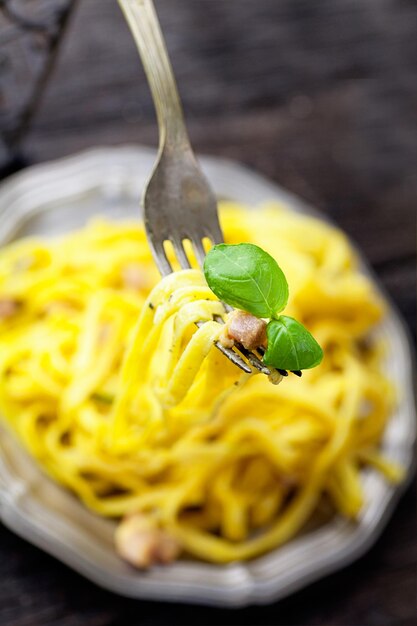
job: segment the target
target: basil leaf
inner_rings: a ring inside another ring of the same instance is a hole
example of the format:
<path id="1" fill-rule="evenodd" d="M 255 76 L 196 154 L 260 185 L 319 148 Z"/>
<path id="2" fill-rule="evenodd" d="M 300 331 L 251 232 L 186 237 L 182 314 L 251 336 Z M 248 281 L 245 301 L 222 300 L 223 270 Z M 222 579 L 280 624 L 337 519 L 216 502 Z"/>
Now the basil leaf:
<path id="1" fill-rule="evenodd" d="M 263 358 L 266 365 L 272 366 L 278 369 L 293 370 L 297 370 L 308 369 L 316 366 L 322 361 L 323 355 L 322 349 L 308 330 L 300 323 L 291 317 L 285 316 L 280 316 L 275 320 L 271 320 L 267 327 L 267 332 L 268 346 Z"/>
<path id="2" fill-rule="evenodd" d="M 273 317 L 286 306 L 288 298 L 288 286 L 285 276 L 275 260 L 266 252 L 254 244 L 246 243 L 239 244 L 220 244 L 215 246 L 207 253 L 204 264 L 204 273 L 209 286 L 219 299 L 234 307 L 247 311 L 258 317 Z"/>

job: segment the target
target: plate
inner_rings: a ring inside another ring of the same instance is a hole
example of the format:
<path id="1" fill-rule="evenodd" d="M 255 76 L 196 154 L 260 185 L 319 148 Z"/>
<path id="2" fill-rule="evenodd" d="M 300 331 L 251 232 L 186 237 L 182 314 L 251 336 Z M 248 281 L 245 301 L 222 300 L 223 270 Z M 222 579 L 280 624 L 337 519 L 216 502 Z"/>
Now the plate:
<path id="1" fill-rule="evenodd" d="M 384 527 L 405 485 L 391 486 L 375 470 L 367 469 L 361 474 L 367 501 L 356 524 L 338 516 L 319 528 L 313 529 L 271 552 L 250 562 L 214 565 L 192 560 L 181 560 L 167 567 L 156 567 L 146 572 L 134 570 L 116 555 L 113 544 L 114 522 L 101 518 L 89 511 L 72 495 L 47 477 L 5 428 L 1 427 L 0 450 L 0 518 L 12 531 L 54 556 L 97 584 L 114 592 L 131 597 L 234 607 L 266 603 L 280 599 L 316 580 L 347 565 L 366 551 L 375 541 Z M 139 198 L 155 158 L 155 151 L 146 148 L 126 146 L 91 150 L 82 154 L 30 168 L 10 179 L 0 187 L 0 245 L 19 237 L 36 234 L 53 235 L 81 227 L 89 218 L 99 213 L 115 220 L 139 214 Z M 388 346 L 385 370 L 400 391 L 400 400 L 389 422 L 383 441 L 384 455 L 405 467 L 410 477 L 413 465 L 416 422 L 412 376 L 413 365 L 409 341 L 404 327 L 393 305 L 389 303 L 389 313 L 377 332 Z M 252 206 L 270 199 L 285 203 L 295 211 L 325 218 L 294 196 L 241 165 L 221 159 L 202 157 L 202 165 L 218 197 L 229 198 Z M 363 260 L 364 272 L 371 271 Z"/>

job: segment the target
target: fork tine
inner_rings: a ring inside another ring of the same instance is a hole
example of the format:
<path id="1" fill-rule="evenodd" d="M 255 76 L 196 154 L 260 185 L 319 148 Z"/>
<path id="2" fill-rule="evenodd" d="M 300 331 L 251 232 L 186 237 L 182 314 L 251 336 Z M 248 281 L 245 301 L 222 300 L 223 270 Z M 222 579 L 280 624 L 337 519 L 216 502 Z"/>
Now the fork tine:
<path id="1" fill-rule="evenodd" d="M 210 232 L 209 232 L 204 236 L 211 240 L 210 241 L 214 245 L 224 243 L 224 239 L 223 234 L 218 220 L 217 218 L 216 222 L 213 221 L 210 226 Z"/>
<path id="2" fill-rule="evenodd" d="M 162 276 L 165 276 L 172 273 L 173 269 L 167 257 L 165 249 L 162 241 L 156 242 L 154 238 L 153 238 L 148 231 L 148 242 L 150 246 L 153 258 Z"/>
<path id="3" fill-rule="evenodd" d="M 252 373 L 252 369 L 242 358 L 239 354 L 232 349 L 224 347 L 218 340 L 215 344 L 216 348 L 220 350 L 225 356 L 237 366 L 241 369 L 247 373 Z"/>
<path id="4" fill-rule="evenodd" d="M 174 248 L 177 257 L 179 262 L 182 269 L 190 269 L 191 265 L 188 258 L 183 245 L 182 241 L 178 239 L 171 239 L 171 242 Z"/>
<path id="5" fill-rule="evenodd" d="M 191 241 L 196 258 L 201 268 L 203 268 L 205 256 L 206 256 L 202 240 L 201 240 L 196 237 L 192 237 Z"/>
<path id="6" fill-rule="evenodd" d="M 237 349 L 242 353 L 252 366 L 259 370 L 262 373 L 268 376 L 271 374 L 270 369 L 263 364 L 261 360 L 257 356 L 257 355 L 243 347 L 241 344 L 238 344 Z"/>

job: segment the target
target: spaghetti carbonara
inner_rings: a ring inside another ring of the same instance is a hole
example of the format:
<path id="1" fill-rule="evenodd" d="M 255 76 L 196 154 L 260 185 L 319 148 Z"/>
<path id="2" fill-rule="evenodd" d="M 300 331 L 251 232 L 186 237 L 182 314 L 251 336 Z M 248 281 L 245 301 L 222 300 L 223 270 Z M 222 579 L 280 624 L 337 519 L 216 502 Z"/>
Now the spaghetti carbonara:
<path id="1" fill-rule="evenodd" d="M 302 380 L 290 375 L 278 388 L 268 383 L 266 376 L 244 374 L 212 346 L 222 330 L 214 316 L 224 316 L 223 307 L 208 287 L 199 269 L 177 271 L 160 281 L 140 223 L 113 223 L 97 219 L 81 230 L 56 239 L 29 239 L 10 244 L 0 254 L 0 412 L 25 446 L 47 472 L 78 495 L 86 505 L 101 515 L 118 518 L 139 514 L 177 543 L 185 552 L 215 563 L 253 557 L 281 544 L 298 532 L 326 501 L 339 513 L 354 519 L 364 503 L 360 472 L 362 464 L 374 464 L 392 480 L 398 480 L 402 472 L 382 458 L 377 448 L 393 403 L 393 389 L 381 372 L 382 347 L 372 339 L 371 332 L 383 313 L 384 305 L 367 278 L 358 271 L 355 256 L 343 234 L 313 218 L 297 215 L 274 203 L 254 211 L 224 201 L 219 210 L 227 243 L 254 242 L 278 259 L 291 287 L 287 312 L 306 324 L 323 347 L 326 356 L 318 368 L 304 372 Z"/>

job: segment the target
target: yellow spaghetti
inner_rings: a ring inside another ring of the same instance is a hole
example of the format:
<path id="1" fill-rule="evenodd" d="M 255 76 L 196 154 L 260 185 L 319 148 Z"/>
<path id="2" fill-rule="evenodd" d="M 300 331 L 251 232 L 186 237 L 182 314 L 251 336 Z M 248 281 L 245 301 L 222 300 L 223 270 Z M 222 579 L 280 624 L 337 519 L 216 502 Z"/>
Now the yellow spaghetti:
<path id="1" fill-rule="evenodd" d="M 290 375 L 278 388 L 270 384 L 265 376 L 243 374 L 212 346 L 222 327 L 212 318 L 225 312 L 198 269 L 176 272 L 159 282 L 141 223 L 113 223 L 96 219 L 81 230 L 56 239 L 27 239 L 6 246 L 0 254 L 0 411 L 27 449 L 50 475 L 77 494 L 87 506 L 104 516 L 117 517 L 140 512 L 175 539 L 185 551 L 208 561 L 221 562 L 250 558 L 279 545 L 295 535 L 327 499 L 339 513 L 355 519 L 364 502 L 360 472 L 362 464 L 373 464 L 391 480 L 400 480 L 401 470 L 383 459 L 377 449 L 393 402 L 392 388 L 381 372 L 382 351 L 370 333 L 383 314 L 384 305 L 367 278 L 358 271 L 355 255 L 344 236 L 337 229 L 309 217 L 297 215 L 274 203 L 254 211 L 230 203 L 221 203 L 220 214 L 227 243 L 254 242 L 277 258 L 290 284 L 290 301 L 285 313 L 296 317 L 311 330 L 326 352 L 321 366 L 304 372 L 302 380 Z M 207 321 L 197 329 L 195 321 Z"/>

